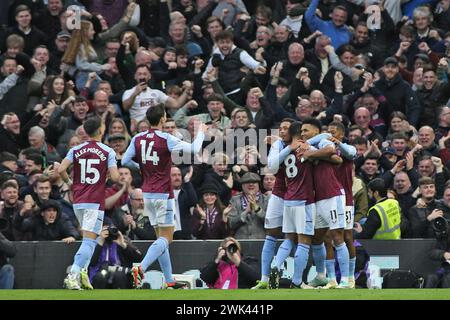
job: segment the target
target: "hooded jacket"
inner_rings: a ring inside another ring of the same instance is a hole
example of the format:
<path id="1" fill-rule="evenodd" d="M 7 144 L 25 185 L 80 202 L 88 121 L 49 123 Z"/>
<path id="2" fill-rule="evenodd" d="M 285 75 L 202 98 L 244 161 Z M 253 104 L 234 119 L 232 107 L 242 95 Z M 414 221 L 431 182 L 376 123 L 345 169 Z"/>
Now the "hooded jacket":
<path id="1" fill-rule="evenodd" d="M 76 239 L 80 239 L 80 235 L 70 220 L 61 212 L 61 208 L 58 203 L 52 200 L 48 200 L 41 209 L 41 213 L 28 217 L 24 217 L 19 214 L 15 216 L 13 221 L 14 227 L 23 232 L 32 232 L 32 241 L 57 241 L 69 237 L 73 237 Z M 47 208 L 57 208 L 57 215 L 55 221 L 52 223 L 46 223 L 42 214 Z"/>

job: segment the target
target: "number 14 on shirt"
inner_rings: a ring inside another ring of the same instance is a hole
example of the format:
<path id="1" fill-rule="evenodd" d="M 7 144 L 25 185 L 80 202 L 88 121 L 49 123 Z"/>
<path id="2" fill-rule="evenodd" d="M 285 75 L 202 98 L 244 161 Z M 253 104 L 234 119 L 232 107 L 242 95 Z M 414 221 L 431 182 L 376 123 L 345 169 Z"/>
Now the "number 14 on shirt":
<path id="1" fill-rule="evenodd" d="M 152 151 L 154 143 L 154 141 L 149 142 L 148 146 L 146 145 L 148 141 L 144 140 L 140 140 L 141 146 L 141 151 L 142 163 L 146 165 L 147 161 L 152 161 L 154 165 L 158 165 L 159 161 L 159 158 L 156 151 Z"/>

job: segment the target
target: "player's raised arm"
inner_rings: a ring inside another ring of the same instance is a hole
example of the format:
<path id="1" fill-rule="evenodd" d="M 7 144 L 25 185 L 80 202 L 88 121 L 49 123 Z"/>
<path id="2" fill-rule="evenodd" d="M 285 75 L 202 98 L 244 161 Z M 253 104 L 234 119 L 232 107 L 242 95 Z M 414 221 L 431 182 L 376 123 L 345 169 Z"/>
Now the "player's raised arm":
<path id="1" fill-rule="evenodd" d="M 209 127 L 201 122 L 197 135 L 192 144 L 183 141 L 169 134 L 167 139 L 169 151 L 181 151 L 194 154 L 200 152 L 205 137 L 205 133 L 206 133 Z"/>
<path id="2" fill-rule="evenodd" d="M 271 170 L 276 171 L 278 170 L 281 163 L 285 160 L 292 150 L 291 149 L 289 145 L 283 148 L 283 144 L 281 140 L 276 140 L 272 145 L 269 152 L 268 159 L 268 168 Z"/>
<path id="3" fill-rule="evenodd" d="M 139 165 L 134 161 L 132 160 L 135 156 L 136 152 L 135 147 L 135 140 L 136 136 L 134 136 L 122 158 L 122 160 L 121 162 L 123 166 L 127 166 L 132 167 L 139 169 Z"/>

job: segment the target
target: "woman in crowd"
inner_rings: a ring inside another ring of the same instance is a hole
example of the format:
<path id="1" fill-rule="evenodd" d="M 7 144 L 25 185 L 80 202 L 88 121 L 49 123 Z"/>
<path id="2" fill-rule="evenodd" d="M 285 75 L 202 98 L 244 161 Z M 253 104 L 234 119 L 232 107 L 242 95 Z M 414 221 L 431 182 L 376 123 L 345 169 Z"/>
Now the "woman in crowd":
<path id="1" fill-rule="evenodd" d="M 218 191 L 215 185 L 211 184 L 206 184 L 202 190 L 202 196 L 194 211 L 192 219 L 192 234 L 198 239 L 206 240 L 207 239 L 221 239 L 229 235 L 228 220 L 228 215 L 231 210 L 231 206 L 225 207 L 218 196 Z"/>

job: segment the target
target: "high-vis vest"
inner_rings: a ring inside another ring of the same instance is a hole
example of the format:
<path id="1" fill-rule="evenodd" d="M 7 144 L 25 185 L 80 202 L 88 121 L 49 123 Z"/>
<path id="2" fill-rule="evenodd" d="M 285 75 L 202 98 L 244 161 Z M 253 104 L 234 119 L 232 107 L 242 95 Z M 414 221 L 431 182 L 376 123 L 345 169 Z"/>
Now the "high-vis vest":
<path id="1" fill-rule="evenodd" d="M 369 211 L 373 209 L 377 212 L 379 216 L 381 221 L 381 225 L 372 239 L 379 240 L 393 240 L 400 239 L 401 235 L 400 223 L 401 221 L 401 213 L 399 204 L 397 200 L 391 199 L 386 199 L 386 200 L 376 204 Z"/>

